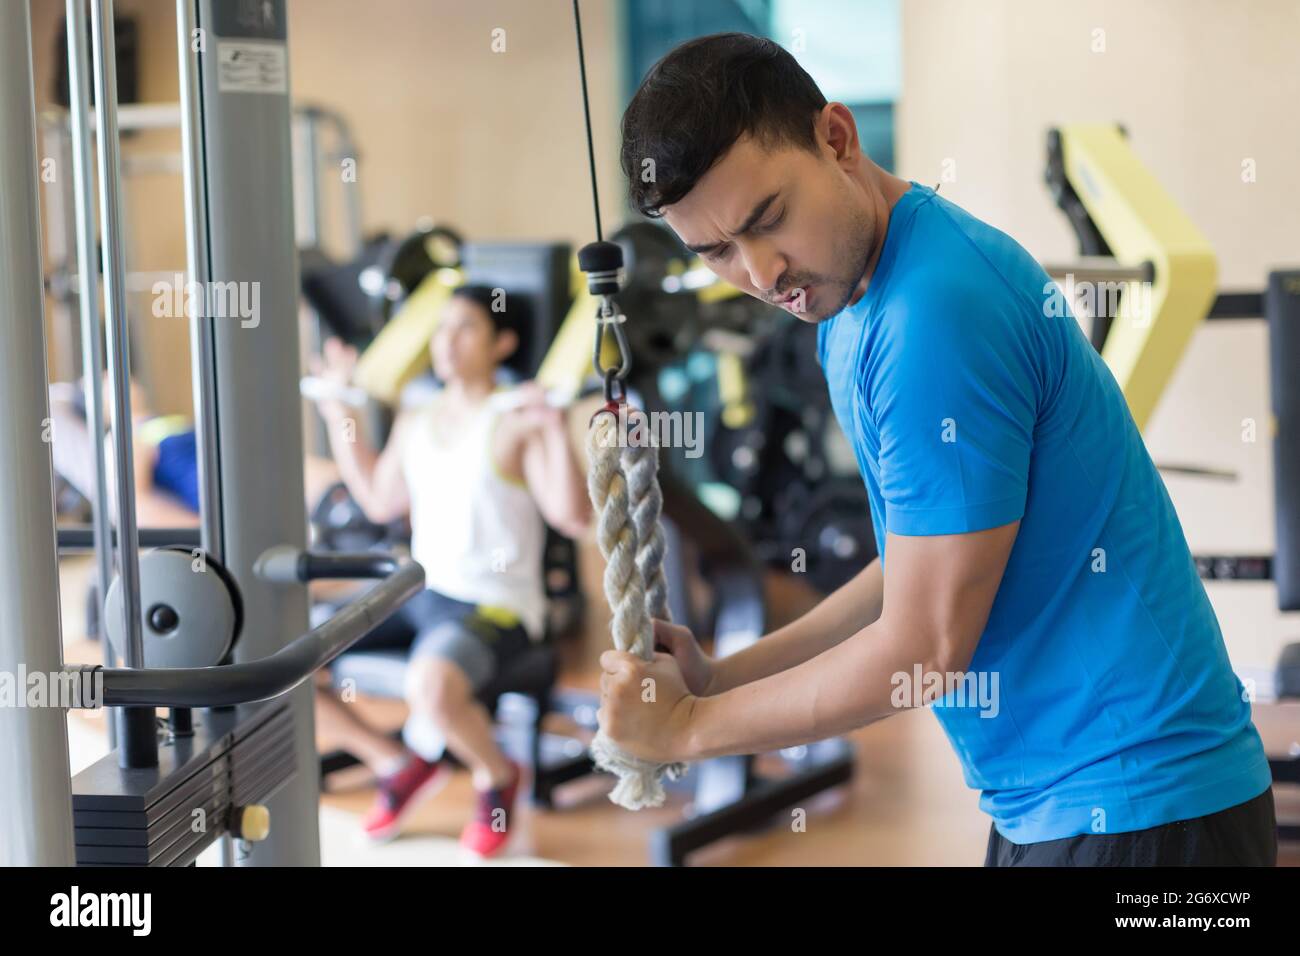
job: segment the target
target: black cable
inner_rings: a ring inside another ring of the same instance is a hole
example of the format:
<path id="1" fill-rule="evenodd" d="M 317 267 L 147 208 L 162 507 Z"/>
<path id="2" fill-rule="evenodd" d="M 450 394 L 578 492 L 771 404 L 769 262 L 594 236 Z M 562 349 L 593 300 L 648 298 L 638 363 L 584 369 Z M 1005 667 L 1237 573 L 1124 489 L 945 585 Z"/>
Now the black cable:
<path id="1" fill-rule="evenodd" d="M 579 4 L 579 0 L 573 0 L 573 6 L 584 111 L 593 204 L 597 241 L 603 241 L 599 204 L 592 126 L 590 110 Z"/>

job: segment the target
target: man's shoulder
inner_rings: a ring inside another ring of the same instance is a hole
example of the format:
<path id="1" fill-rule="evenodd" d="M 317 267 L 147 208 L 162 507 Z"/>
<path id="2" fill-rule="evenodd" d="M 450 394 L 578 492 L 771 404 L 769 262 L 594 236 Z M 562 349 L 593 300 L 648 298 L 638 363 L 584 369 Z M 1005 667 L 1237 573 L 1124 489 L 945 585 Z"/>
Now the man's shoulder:
<path id="1" fill-rule="evenodd" d="M 1046 300 L 1054 291 L 1044 273 L 1019 247 L 986 249 L 965 241 L 950 247 L 932 248 L 899 264 L 880 302 L 877 339 L 882 345 L 922 349 L 964 346 L 978 340 L 1006 341 L 1026 335 L 1032 320 L 1044 314 Z"/>
<path id="2" fill-rule="evenodd" d="M 953 268 L 938 261 L 918 260 L 895 274 L 885 295 L 881 298 L 871 337 L 873 350 L 921 352 L 947 346 L 957 347 L 987 324 L 990 316 L 1002 311 L 1009 293 L 995 275 Z"/>
<path id="3" fill-rule="evenodd" d="M 1012 236 L 946 198 L 933 194 L 917 209 L 906 254 L 899 257 L 897 285 L 907 294 L 929 303 L 967 305 L 972 299 L 994 302 L 1001 298 L 1036 300 L 1041 297 L 1046 275 L 1036 261 Z"/>

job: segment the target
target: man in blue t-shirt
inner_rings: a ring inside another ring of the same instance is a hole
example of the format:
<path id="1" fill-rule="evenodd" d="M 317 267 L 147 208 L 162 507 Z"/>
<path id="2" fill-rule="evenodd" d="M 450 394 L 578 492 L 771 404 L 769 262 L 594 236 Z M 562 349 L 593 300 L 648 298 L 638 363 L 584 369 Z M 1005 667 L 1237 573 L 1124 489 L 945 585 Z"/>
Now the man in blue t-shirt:
<path id="1" fill-rule="evenodd" d="M 619 651 L 603 655 L 602 728 L 629 753 L 659 761 L 765 751 L 840 734 L 911 707 L 932 704 L 992 825 L 986 864 L 1274 864 L 1276 844 L 1270 773 L 1244 688 L 1236 676 L 1170 499 L 1110 371 L 1089 344 L 1049 276 L 1015 241 L 924 187 L 889 175 L 863 153 L 850 110 L 826 99 L 792 57 L 770 40 L 729 33 L 690 41 L 652 68 L 624 115 L 622 157 L 635 207 L 666 222 L 723 280 L 818 325 L 818 347 L 837 418 L 851 441 L 867 489 L 881 557 L 810 613 L 735 656 L 711 661 L 684 628 L 657 623 L 656 640 L 670 652 L 647 664 Z M 656 701 L 643 702 L 643 679 L 656 680 Z"/>

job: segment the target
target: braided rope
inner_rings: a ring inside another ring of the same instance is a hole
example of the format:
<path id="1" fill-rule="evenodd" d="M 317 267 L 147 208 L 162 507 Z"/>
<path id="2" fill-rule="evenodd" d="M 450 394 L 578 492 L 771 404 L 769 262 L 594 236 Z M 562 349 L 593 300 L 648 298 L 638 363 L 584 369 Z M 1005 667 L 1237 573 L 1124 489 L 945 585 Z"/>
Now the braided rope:
<path id="1" fill-rule="evenodd" d="M 629 519 L 629 490 L 621 465 L 616 419 L 611 414 L 599 414 L 593 422 L 588 437 L 589 470 L 588 491 L 597 515 L 597 541 L 607 563 L 604 576 L 604 589 L 613 613 L 612 634 L 616 648 L 649 659 L 652 651 L 644 637 L 645 599 L 643 584 L 635 562 L 638 547 L 637 528 Z"/>
<path id="2" fill-rule="evenodd" d="M 607 563 L 603 585 L 613 615 L 611 630 L 615 647 L 651 661 L 654 651 L 652 616 L 669 619 L 666 584 L 662 567 L 665 545 L 659 519 L 663 502 L 657 479 L 658 467 L 657 449 L 648 441 L 620 441 L 622 423 L 617 416 L 609 412 L 596 414 L 588 433 L 588 491 L 598 517 L 596 538 Z M 619 777 L 609 799 L 628 810 L 659 806 L 664 802 L 663 776 L 674 779 L 685 770 L 681 764 L 659 764 L 625 753 L 601 730 L 589 748 L 597 767 Z"/>

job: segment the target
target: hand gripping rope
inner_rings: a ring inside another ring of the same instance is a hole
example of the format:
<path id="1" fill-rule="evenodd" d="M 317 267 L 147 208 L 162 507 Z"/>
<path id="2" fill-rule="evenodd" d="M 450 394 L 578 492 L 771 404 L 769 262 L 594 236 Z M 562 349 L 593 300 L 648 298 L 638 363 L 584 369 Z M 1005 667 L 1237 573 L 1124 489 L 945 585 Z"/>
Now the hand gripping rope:
<path id="1" fill-rule="evenodd" d="M 588 277 L 588 290 L 599 299 L 592 366 L 603 379 L 605 404 L 591 419 L 587 444 L 589 464 L 588 491 L 597 516 L 597 542 L 607 564 L 602 585 L 612 613 L 611 630 L 615 647 L 650 661 L 654 655 L 653 619 L 671 620 L 663 564 L 665 545 L 661 522 L 662 496 L 658 481 L 658 452 L 644 413 L 627 405 L 625 383 L 632 360 L 614 296 L 622 285 L 623 250 L 616 244 L 603 241 L 601 226 L 578 0 L 573 0 L 597 239 L 579 251 L 579 267 Z M 627 809 L 660 806 L 664 801 L 663 777 L 674 779 L 686 770 L 683 764 L 657 764 L 623 752 L 601 730 L 590 745 L 595 766 L 620 778 L 609 799 Z M 605 369 L 601 360 L 607 330 L 612 330 L 618 353 L 618 362 Z"/>

